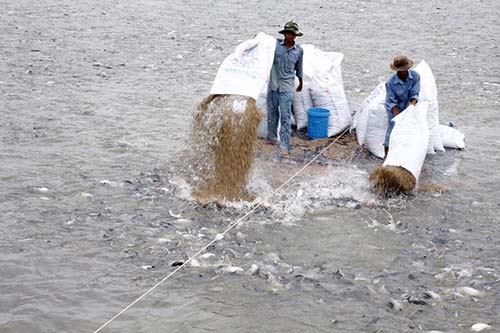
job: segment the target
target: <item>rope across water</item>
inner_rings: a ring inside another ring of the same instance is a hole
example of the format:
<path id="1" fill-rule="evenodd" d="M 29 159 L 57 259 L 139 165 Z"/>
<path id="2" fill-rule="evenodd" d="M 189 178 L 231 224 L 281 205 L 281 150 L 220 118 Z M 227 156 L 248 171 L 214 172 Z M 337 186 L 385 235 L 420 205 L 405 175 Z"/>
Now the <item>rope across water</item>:
<path id="1" fill-rule="evenodd" d="M 248 212 L 237 220 L 230 223 L 228 227 L 221 233 L 217 234 L 215 238 L 203 247 L 174 270 L 145 292 L 125 307 L 96 330 L 93 332 L 95 333 L 99 332 L 124 313 L 170 278 L 177 272 L 184 267 L 214 243 L 224 238 L 225 233 L 226 234 L 260 207 L 268 200 L 292 181 L 296 177 L 300 174 L 343 136 L 350 129 L 348 128 L 324 148 L 313 158 L 300 169 L 266 197 L 265 200 L 261 200 Z"/>

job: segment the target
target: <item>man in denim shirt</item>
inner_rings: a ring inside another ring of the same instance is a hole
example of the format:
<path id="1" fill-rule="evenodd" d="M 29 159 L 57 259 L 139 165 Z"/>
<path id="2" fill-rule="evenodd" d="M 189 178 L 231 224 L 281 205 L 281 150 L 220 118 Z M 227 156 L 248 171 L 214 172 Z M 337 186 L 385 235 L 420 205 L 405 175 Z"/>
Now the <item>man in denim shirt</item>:
<path id="1" fill-rule="evenodd" d="M 401 55 L 394 58 L 393 63 L 390 64 L 391 69 L 396 72 L 389 77 L 385 83 L 386 91 L 385 108 L 387 112 L 389 125 L 386 133 L 384 145 L 386 157 L 388 152 L 390 135 L 394 126 L 393 117 L 404 111 L 410 104 L 416 105 L 418 101 L 420 89 L 420 75 L 415 71 L 410 69 L 413 65 L 413 61 L 403 55 Z"/>
<path id="2" fill-rule="evenodd" d="M 295 22 L 291 21 L 286 23 L 283 30 L 279 31 L 286 38 L 277 40 L 275 54 L 271 72 L 267 101 L 268 126 L 267 143 L 272 144 L 278 144 L 277 133 L 278 120 L 281 118 L 280 140 L 281 145 L 280 156 L 285 157 L 289 156 L 290 146 L 291 122 L 291 109 L 294 91 L 300 92 L 302 88 L 303 51 L 301 47 L 295 43 L 295 37 L 304 35 L 299 30 L 298 26 Z M 295 90 L 295 75 L 299 80 L 299 85 Z"/>

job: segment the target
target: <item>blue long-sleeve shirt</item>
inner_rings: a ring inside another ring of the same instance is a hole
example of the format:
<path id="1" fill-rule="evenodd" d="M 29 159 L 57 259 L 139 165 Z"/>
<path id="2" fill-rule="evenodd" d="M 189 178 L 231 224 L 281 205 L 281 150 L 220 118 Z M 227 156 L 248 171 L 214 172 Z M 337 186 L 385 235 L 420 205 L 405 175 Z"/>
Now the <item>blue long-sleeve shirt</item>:
<path id="1" fill-rule="evenodd" d="M 401 112 L 405 110 L 409 105 L 411 99 L 415 99 L 418 101 L 420 90 L 420 76 L 417 72 L 413 70 L 409 70 L 408 76 L 404 82 L 397 75 L 397 73 L 392 74 L 387 80 L 385 84 L 386 88 L 386 92 L 385 107 L 387 111 L 391 111 L 394 106 L 398 106 L 398 111 Z"/>
<path id="2" fill-rule="evenodd" d="M 302 71 L 303 65 L 303 51 L 301 47 L 296 44 L 290 48 L 285 48 L 285 43 L 283 39 L 277 39 L 274 59 L 271 71 L 270 86 L 271 90 L 283 92 L 291 92 L 295 91 L 295 83 L 294 85 L 295 76 L 301 79 L 303 75 Z"/>

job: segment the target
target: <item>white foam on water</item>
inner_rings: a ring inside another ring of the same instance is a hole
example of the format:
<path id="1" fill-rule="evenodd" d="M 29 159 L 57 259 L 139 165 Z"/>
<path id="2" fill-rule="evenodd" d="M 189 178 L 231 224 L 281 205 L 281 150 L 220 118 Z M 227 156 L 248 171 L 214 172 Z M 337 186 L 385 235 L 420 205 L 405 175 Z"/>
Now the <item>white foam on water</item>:
<path id="1" fill-rule="evenodd" d="M 370 221 L 367 221 L 367 228 L 374 230 L 375 232 L 381 229 L 396 233 L 403 233 L 407 231 L 405 230 L 399 230 L 398 227 L 400 221 L 395 222 L 391 217 L 388 222 L 389 223 L 381 223 L 375 219 L 371 218 Z"/>
<path id="2" fill-rule="evenodd" d="M 176 189 L 176 196 L 180 199 L 190 201 L 194 200 L 191 194 L 192 190 L 192 188 L 187 181 L 183 178 L 178 176 L 174 176 L 173 178 L 169 180 L 169 183 L 175 187 Z"/>
<path id="3" fill-rule="evenodd" d="M 304 215 L 319 209 L 331 208 L 333 206 L 349 208 L 354 208 L 360 205 L 380 205 L 380 199 L 370 191 L 370 185 L 367 172 L 353 166 L 345 167 L 326 166 L 323 174 L 302 177 L 292 182 L 273 197 L 266 202 L 272 210 L 271 217 L 273 221 L 285 223 L 292 223 L 302 219 Z M 272 176 L 267 168 L 254 171 L 250 180 L 248 188 L 250 192 L 265 198 L 274 191 L 271 185 Z"/>
<path id="4" fill-rule="evenodd" d="M 101 180 L 100 182 L 99 180 L 99 184 L 100 184 L 104 186 L 109 186 L 114 187 L 118 186 L 118 183 L 114 181 L 105 180 Z"/>
<path id="5" fill-rule="evenodd" d="M 464 278 L 469 278 L 473 276 L 475 269 L 474 264 L 466 262 L 468 263 L 457 264 L 453 264 L 449 265 L 442 269 L 440 274 L 433 276 L 438 279 L 443 279 L 447 277 L 458 280 Z"/>
<path id="6" fill-rule="evenodd" d="M 307 169 L 291 181 L 286 187 L 275 193 L 275 191 L 279 186 L 296 172 L 276 164 L 256 163 L 253 167 L 247 187 L 247 192 L 253 196 L 254 200 L 222 201 L 223 206 L 241 212 L 242 217 L 257 204 L 261 206 L 251 217 L 252 221 L 259 223 L 281 223 L 287 225 L 294 225 L 303 220 L 304 216 L 323 209 L 339 208 L 346 209 L 356 209 L 363 206 L 383 208 L 389 206 L 401 207 L 405 205 L 406 201 L 403 197 L 389 198 L 383 198 L 372 192 L 368 172 L 353 165 L 347 166 L 314 166 L 312 171 Z M 177 175 L 168 180 L 173 187 L 170 192 L 179 199 L 189 201 L 195 200 L 191 194 L 193 189 L 183 177 Z M 407 232 L 398 228 L 401 221 L 394 221 L 390 215 L 386 224 L 373 219 L 366 227 L 374 229 L 383 229 L 394 233 Z M 284 174 L 275 175 L 283 171 Z"/>
<path id="7" fill-rule="evenodd" d="M 460 163 L 460 162 L 457 158 L 453 163 L 444 173 L 445 176 L 449 177 L 457 173 L 458 167 Z"/>
<path id="8" fill-rule="evenodd" d="M 84 198 L 88 199 L 92 199 L 94 197 L 91 193 L 85 192 L 81 192 L 80 195 Z"/>
<path id="9" fill-rule="evenodd" d="M 354 166 L 344 166 L 340 167 L 324 166 L 320 174 L 306 175 L 300 175 L 279 192 L 274 193 L 275 189 L 282 184 L 276 181 L 276 176 L 265 166 L 256 166 L 252 171 L 247 189 L 249 193 L 255 196 L 255 200 L 249 201 L 244 200 L 229 202 L 223 202 L 224 206 L 241 211 L 242 215 L 260 202 L 262 207 L 267 210 L 262 217 L 265 221 L 273 223 L 277 222 L 292 225 L 301 220 L 307 214 L 317 210 L 338 207 L 353 209 L 363 205 L 380 206 L 384 204 L 379 197 L 370 191 L 369 174 L 365 171 L 361 170 Z M 192 189 L 188 182 L 180 176 L 174 176 L 168 181 L 176 189 L 172 192 L 177 198 L 189 201 L 193 200 L 191 193 Z M 281 178 L 288 179 L 281 174 Z"/>

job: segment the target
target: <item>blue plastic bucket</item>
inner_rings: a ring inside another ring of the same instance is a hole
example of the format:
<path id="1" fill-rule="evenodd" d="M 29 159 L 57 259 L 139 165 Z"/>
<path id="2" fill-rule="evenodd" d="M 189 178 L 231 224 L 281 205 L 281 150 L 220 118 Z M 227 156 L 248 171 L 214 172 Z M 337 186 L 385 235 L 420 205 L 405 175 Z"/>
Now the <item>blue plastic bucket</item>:
<path id="1" fill-rule="evenodd" d="M 330 115 L 330 111 L 326 109 L 320 108 L 310 108 L 307 112 L 308 116 L 308 120 L 307 133 L 309 137 L 313 139 L 326 138 L 328 133 L 328 120 Z"/>

